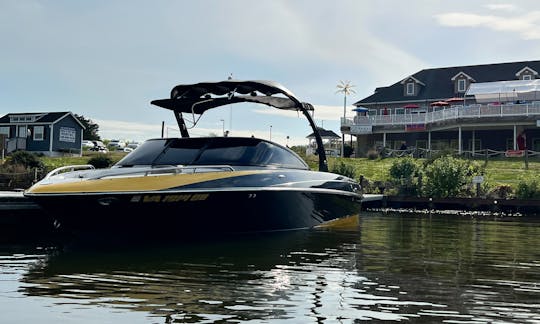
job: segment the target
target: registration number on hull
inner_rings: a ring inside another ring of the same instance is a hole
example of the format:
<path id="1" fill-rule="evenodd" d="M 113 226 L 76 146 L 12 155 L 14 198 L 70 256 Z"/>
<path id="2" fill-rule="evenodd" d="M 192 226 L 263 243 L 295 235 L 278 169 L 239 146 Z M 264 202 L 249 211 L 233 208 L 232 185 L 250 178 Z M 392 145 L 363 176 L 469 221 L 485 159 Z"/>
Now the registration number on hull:
<path id="1" fill-rule="evenodd" d="M 131 198 L 130 202 L 137 203 L 172 203 L 179 202 L 198 201 L 202 201 L 206 200 L 209 196 L 209 194 L 188 194 L 168 195 L 151 194 L 147 195 L 136 195 Z"/>

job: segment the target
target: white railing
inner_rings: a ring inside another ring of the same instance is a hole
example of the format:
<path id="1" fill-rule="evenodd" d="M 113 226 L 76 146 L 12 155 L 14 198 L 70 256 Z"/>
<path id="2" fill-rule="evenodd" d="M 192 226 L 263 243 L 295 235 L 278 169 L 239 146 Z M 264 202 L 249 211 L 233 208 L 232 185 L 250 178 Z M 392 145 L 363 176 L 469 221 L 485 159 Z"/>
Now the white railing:
<path id="1" fill-rule="evenodd" d="M 351 118 L 341 118 L 341 126 L 347 126 L 355 125 L 368 126 L 397 125 L 416 124 L 425 124 L 442 121 L 453 120 L 460 118 L 481 118 L 511 116 L 523 116 L 540 115 L 540 102 L 535 102 L 526 104 L 483 105 L 477 104 L 463 106 L 453 106 L 439 110 L 430 112 L 386 115 L 364 116 L 355 116 Z"/>

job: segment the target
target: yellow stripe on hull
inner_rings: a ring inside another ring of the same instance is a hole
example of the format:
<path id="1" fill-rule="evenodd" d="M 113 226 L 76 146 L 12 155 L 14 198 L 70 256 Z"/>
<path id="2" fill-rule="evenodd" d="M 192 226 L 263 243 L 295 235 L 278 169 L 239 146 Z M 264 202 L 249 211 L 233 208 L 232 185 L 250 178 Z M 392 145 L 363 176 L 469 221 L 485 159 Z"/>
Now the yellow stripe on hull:
<path id="1" fill-rule="evenodd" d="M 233 172 L 213 172 L 186 174 L 160 175 L 152 175 L 133 177 L 117 177 L 89 180 L 84 180 L 72 182 L 36 185 L 29 189 L 28 193 L 36 194 L 43 193 L 87 193 L 110 192 L 132 192 L 162 190 L 182 186 L 209 181 L 267 172 L 269 171 L 235 171 Z"/>
<path id="2" fill-rule="evenodd" d="M 360 226 L 360 222 L 359 215 L 351 215 L 353 216 L 349 216 L 331 220 L 319 225 L 315 226 L 315 228 L 325 229 L 346 230 L 351 230 L 356 228 Z"/>

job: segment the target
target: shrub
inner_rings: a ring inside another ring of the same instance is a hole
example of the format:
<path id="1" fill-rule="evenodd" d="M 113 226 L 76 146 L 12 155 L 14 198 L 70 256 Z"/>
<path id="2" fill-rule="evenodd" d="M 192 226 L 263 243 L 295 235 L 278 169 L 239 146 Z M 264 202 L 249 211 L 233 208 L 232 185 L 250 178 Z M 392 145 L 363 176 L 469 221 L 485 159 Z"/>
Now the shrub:
<path id="1" fill-rule="evenodd" d="M 101 156 L 96 156 L 89 159 L 87 163 L 94 166 L 96 168 L 106 168 L 112 165 L 113 163 L 112 159 L 107 156 L 103 155 L 99 155 Z"/>
<path id="2" fill-rule="evenodd" d="M 351 165 L 345 164 L 344 162 L 340 161 L 340 162 L 333 165 L 330 171 L 333 173 L 339 174 L 350 178 L 355 178 L 356 174 L 356 173 L 353 166 Z"/>
<path id="3" fill-rule="evenodd" d="M 491 198 L 505 199 L 510 198 L 513 193 L 513 189 L 511 186 L 507 185 L 499 185 L 494 188 L 488 192 L 488 196 Z"/>
<path id="4" fill-rule="evenodd" d="M 9 165 L 21 165 L 28 169 L 29 168 L 37 168 L 41 169 L 45 167 L 43 163 L 36 154 L 30 152 L 24 151 L 17 151 L 10 155 L 9 161 L 5 162 Z"/>
<path id="5" fill-rule="evenodd" d="M 413 158 L 409 157 L 405 157 L 397 160 L 391 165 L 389 172 L 393 182 L 397 186 L 397 190 L 399 194 L 408 195 L 414 195 L 418 194 L 419 190 L 419 183 L 418 178 L 420 175 L 420 171 L 418 166 Z"/>
<path id="6" fill-rule="evenodd" d="M 478 163 L 464 160 L 447 155 L 428 162 L 424 166 L 424 194 L 431 197 L 443 198 L 450 197 L 456 197 L 468 192 L 470 195 L 472 178 L 474 175 L 483 174 L 483 169 Z"/>
<path id="7" fill-rule="evenodd" d="M 534 178 L 529 178 L 521 179 L 518 184 L 516 190 L 516 198 L 523 199 L 540 198 L 540 186 L 539 182 L 537 178 L 533 177 Z"/>

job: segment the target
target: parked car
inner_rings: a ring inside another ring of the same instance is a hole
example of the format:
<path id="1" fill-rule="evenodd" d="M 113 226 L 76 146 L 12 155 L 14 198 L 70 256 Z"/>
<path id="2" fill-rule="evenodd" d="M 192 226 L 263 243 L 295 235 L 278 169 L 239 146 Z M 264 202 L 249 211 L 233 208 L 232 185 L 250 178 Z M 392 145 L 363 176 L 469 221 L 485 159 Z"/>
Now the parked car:
<path id="1" fill-rule="evenodd" d="M 127 144 L 126 148 L 132 148 L 130 149 L 134 150 L 140 146 L 141 145 L 137 142 L 133 142 L 128 144 Z"/>
<path id="2" fill-rule="evenodd" d="M 83 140 L 82 143 L 82 147 L 85 148 L 93 148 L 95 145 L 93 141 L 89 140 Z"/>
<path id="3" fill-rule="evenodd" d="M 123 149 L 126 145 L 127 144 L 123 141 L 119 140 L 111 140 L 108 145 L 111 149 Z"/>
<path id="4" fill-rule="evenodd" d="M 104 152 L 104 153 L 108 152 L 108 150 L 104 143 L 100 141 L 92 141 L 94 145 L 95 146 L 89 149 L 92 151 Z"/>

